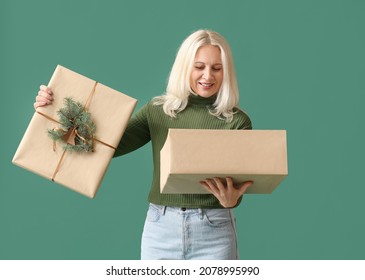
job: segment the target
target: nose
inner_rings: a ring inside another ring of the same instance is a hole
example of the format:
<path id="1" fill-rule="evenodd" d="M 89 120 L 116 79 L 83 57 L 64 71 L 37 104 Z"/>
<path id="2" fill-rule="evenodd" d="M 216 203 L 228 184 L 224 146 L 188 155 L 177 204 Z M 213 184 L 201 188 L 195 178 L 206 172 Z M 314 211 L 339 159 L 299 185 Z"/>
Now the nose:
<path id="1" fill-rule="evenodd" d="M 212 72 L 210 68 L 208 67 L 207 66 L 205 70 L 204 68 L 203 79 L 204 79 L 208 81 L 210 81 L 210 80 L 212 77 Z"/>

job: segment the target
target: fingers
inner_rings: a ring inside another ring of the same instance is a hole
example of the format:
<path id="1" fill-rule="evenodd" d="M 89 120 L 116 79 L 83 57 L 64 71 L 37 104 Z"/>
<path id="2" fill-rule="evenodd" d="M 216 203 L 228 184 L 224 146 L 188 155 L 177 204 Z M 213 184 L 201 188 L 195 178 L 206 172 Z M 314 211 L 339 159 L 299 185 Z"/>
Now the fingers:
<path id="1" fill-rule="evenodd" d="M 213 183 L 211 179 L 207 179 L 204 181 L 200 181 L 200 184 L 211 193 L 215 195 L 215 196 L 219 196 L 220 192 L 216 185 Z"/>
<path id="2" fill-rule="evenodd" d="M 231 177 L 226 177 L 227 188 L 229 188 L 229 189 L 233 187 L 234 187 L 233 181 Z"/>
<path id="3" fill-rule="evenodd" d="M 241 193 L 241 195 L 245 192 L 247 188 L 251 186 L 253 183 L 253 181 L 249 180 L 251 181 L 246 181 L 241 184 L 243 185 L 241 185 L 237 188 L 235 189 L 238 189 Z M 229 189 L 234 188 L 234 184 L 232 178 L 230 177 L 226 177 L 227 187 Z"/>
<path id="4" fill-rule="evenodd" d="M 47 85 L 40 85 L 40 90 L 46 92 L 47 92 L 51 94 L 52 94 L 51 88 L 46 86 Z"/>
<path id="5" fill-rule="evenodd" d="M 234 207 L 237 203 L 238 199 L 244 194 L 247 188 L 253 184 L 253 181 L 247 181 L 243 183 L 238 187 L 235 187 L 232 177 L 226 177 L 225 185 L 219 177 L 215 177 L 212 179 L 207 178 L 205 181 L 200 181 L 200 183 L 207 191 L 215 196 L 219 201 L 222 206 L 226 208 L 229 207 Z"/>
<path id="6" fill-rule="evenodd" d="M 247 188 L 251 186 L 253 183 L 253 181 L 247 181 L 243 183 L 238 189 L 241 195 L 242 195 L 246 192 Z"/>
<path id="7" fill-rule="evenodd" d="M 40 88 L 39 92 L 37 97 L 42 100 L 41 101 L 45 102 L 49 102 L 53 101 L 52 90 L 48 87 L 44 85 L 41 85 Z"/>
<path id="8" fill-rule="evenodd" d="M 221 194 L 227 190 L 233 187 L 233 183 L 232 178 L 228 177 L 227 178 L 227 188 L 219 177 L 213 177 L 213 180 L 208 178 L 204 181 L 200 182 L 201 183 L 205 183 L 206 186 L 213 190 L 217 193 L 221 193 Z"/>
<path id="9" fill-rule="evenodd" d="M 200 181 L 199 183 L 209 192 L 212 193 L 212 192 L 208 184 L 204 181 Z"/>
<path id="10" fill-rule="evenodd" d="M 233 179 L 230 177 L 226 177 L 226 184 L 225 186 L 222 182 L 220 178 L 214 176 L 213 180 L 209 178 L 203 181 L 200 181 L 200 184 L 211 193 L 221 196 L 225 194 L 226 193 L 237 192 L 240 194 L 238 195 L 243 195 L 246 191 L 248 187 L 250 187 L 253 183 L 253 181 L 247 181 L 241 184 L 240 186 L 236 187 L 234 185 Z"/>
<path id="11" fill-rule="evenodd" d="M 52 90 L 48 87 L 44 85 L 41 85 L 40 88 L 39 92 L 38 90 L 38 94 L 36 97 L 36 101 L 34 104 L 35 111 L 38 107 L 40 107 L 51 104 L 53 100 L 53 96 Z"/>

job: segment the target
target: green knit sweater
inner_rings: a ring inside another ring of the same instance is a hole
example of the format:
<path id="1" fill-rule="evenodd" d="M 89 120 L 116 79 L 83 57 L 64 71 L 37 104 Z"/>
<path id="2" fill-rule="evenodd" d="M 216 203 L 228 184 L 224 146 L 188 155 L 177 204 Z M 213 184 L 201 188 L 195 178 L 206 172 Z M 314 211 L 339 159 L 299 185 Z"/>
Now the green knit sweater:
<path id="1" fill-rule="evenodd" d="M 114 157 L 128 153 L 137 149 L 149 142 L 151 140 L 152 146 L 154 169 L 153 178 L 148 200 L 152 203 L 168 206 L 194 208 L 222 208 L 218 200 L 212 194 L 160 194 L 160 152 L 165 142 L 169 128 L 192 129 L 252 129 L 251 122 L 248 116 L 241 110 L 235 109 L 233 120 L 229 123 L 212 115 L 208 112 L 208 107 L 214 103 L 216 96 L 208 98 L 192 95 L 191 94 L 187 107 L 173 118 L 165 114 L 161 105 L 153 105 L 153 100 L 145 105 L 131 118 L 115 153 Z M 240 204 L 240 200 L 236 206 Z"/>

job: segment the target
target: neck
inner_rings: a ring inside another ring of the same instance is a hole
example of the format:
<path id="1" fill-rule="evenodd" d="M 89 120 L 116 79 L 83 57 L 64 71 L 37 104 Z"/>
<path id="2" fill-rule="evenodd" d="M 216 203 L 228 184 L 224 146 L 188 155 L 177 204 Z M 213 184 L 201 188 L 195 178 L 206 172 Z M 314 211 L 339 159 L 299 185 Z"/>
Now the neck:
<path id="1" fill-rule="evenodd" d="M 188 103 L 189 105 L 204 106 L 208 106 L 213 104 L 216 100 L 217 96 L 216 94 L 212 96 L 208 97 L 203 97 L 198 95 L 192 94 L 189 95 Z"/>

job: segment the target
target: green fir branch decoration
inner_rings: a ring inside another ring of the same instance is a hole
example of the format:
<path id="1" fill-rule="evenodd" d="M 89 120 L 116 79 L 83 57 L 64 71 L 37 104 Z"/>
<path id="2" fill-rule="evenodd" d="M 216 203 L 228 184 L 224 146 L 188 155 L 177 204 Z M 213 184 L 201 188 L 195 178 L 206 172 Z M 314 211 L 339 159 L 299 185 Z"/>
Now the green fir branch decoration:
<path id="1" fill-rule="evenodd" d="M 63 143 L 63 147 L 65 151 L 88 152 L 93 152 L 94 133 L 95 134 L 96 127 L 94 123 L 91 118 L 91 114 L 87 111 L 85 111 L 83 105 L 80 103 L 75 101 L 69 97 L 65 97 L 64 100 L 64 106 L 57 113 L 59 117 L 59 122 L 62 128 L 57 128 L 49 129 L 48 132 L 49 137 L 54 141 Z"/>

